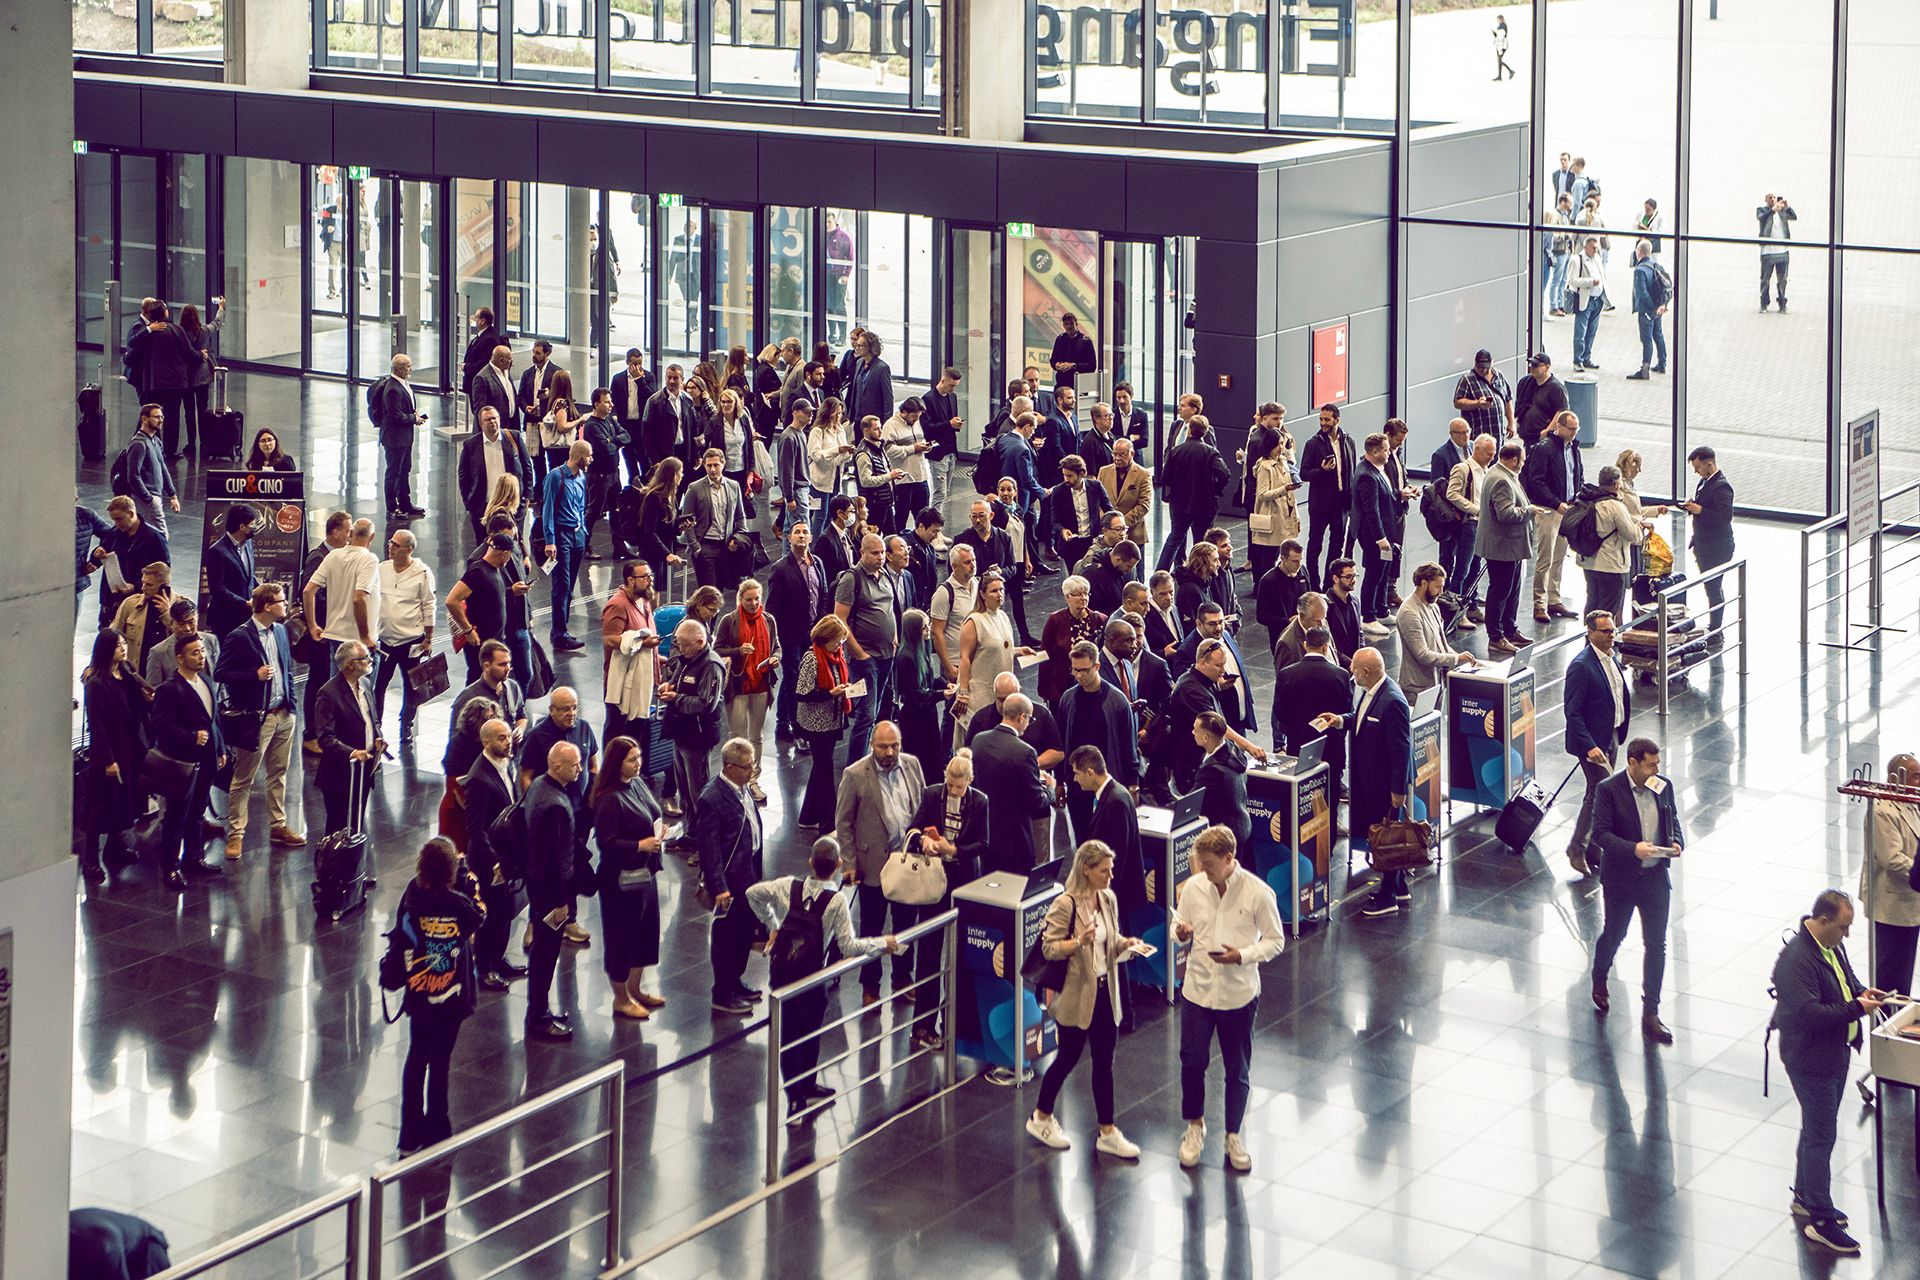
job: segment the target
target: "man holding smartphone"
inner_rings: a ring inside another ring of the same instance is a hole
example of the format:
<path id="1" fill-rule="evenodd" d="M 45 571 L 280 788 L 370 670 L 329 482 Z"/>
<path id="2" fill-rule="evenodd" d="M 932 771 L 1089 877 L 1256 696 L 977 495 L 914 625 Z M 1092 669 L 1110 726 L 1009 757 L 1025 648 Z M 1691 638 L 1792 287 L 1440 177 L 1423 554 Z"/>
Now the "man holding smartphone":
<path id="1" fill-rule="evenodd" d="M 1180 942 L 1193 944 L 1185 969 L 1180 1010 L 1181 1109 L 1187 1123 L 1179 1148 L 1180 1163 L 1189 1169 L 1197 1165 L 1205 1142 L 1205 1087 L 1214 1036 L 1219 1037 L 1225 1077 L 1225 1153 L 1234 1171 L 1249 1172 L 1252 1162 L 1240 1135 L 1250 1096 L 1249 1072 L 1253 1025 L 1260 989 L 1259 964 L 1280 955 L 1285 942 L 1274 893 L 1263 879 L 1238 865 L 1234 831 L 1214 824 L 1196 836 L 1192 854 L 1197 873 L 1183 884 L 1177 902 L 1175 936 Z"/>
<path id="2" fill-rule="evenodd" d="M 1660 773 L 1660 746 L 1644 736 L 1627 743 L 1627 768 L 1594 788 L 1593 828 L 1588 847 L 1599 855 L 1603 892 L 1604 924 L 1595 951 L 1591 995 L 1597 1011 L 1604 1016 L 1610 1009 L 1607 977 L 1634 912 L 1640 916 L 1644 953 L 1642 1030 L 1649 1042 L 1671 1044 L 1674 1036 L 1658 1016 L 1667 948 L 1666 935 L 1671 901 L 1670 860 L 1679 856 L 1685 839 L 1671 780 Z"/>

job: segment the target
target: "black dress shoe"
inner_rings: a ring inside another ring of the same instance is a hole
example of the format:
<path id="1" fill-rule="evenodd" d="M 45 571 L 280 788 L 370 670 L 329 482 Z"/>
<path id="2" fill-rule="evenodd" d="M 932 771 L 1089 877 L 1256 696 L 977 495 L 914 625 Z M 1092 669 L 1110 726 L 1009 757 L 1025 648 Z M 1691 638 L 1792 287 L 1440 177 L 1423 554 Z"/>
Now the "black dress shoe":
<path id="1" fill-rule="evenodd" d="M 480 987 L 494 992 L 509 990 L 509 982 L 506 978 L 495 972 L 482 973 L 479 979 Z"/>
<path id="2" fill-rule="evenodd" d="M 1610 998 L 1608 990 L 1604 985 L 1594 985 L 1591 990 L 1591 999 L 1597 1011 L 1603 1015 L 1610 1012 Z"/>
<path id="3" fill-rule="evenodd" d="M 1670 1044 L 1674 1042 L 1674 1037 L 1670 1029 L 1654 1013 L 1648 1013 L 1643 1016 L 1642 1027 L 1644 1037 L 1651 1042 L 1662 1044 Z"/>
<path id="4" fill-rule="evenodd" d="M 425 509 L 417 507 L 406 507 L 402 509 L 405 515 L 411 518 L 418 519 L 427 517 L 428 513 Z"/>
<path id="5" fill-rule="evenodd" d="M 561 635 L 553 638 L 552 643 L 557 652 L 574 652 L 582 650 L 586 647 L 583 641 L 570 635 Z"/>
<path id="6" fill-rule="evenodd" d="M 190 875 L 216 876 L 224 873 L 223 863 L 203 859 L 186 862 L 183 870 Z"/>
<path id="7" fill-rule="evenodd" d="M 510 963 L 511 962 L 502 961 L 493 966 L 493 973 L 508 979 L 517 979 L 526 977 L 529 971 L 527 967 Z"/>
<path id="8" fill-rule="evenodd" d="M 163 880 L 167 887 L 175 891 L 184 891 L 187 887 L 187 882 L 185 878 L 178 870 L 167 872 Z"/>
<path id="9" fill-rule="evenodd" d="M 97 886 L 107 884 L 109 877 L 106 868 L 99 861 L 83 865 L 82 869 L 85 880 L 89 883 Z"/>
<path id="10" fill-rule="evenodd" d="M 571 1025 L 564 1018 L 550 1017 L 529 1022 L 526 1026 L 526 1036 L 530 1039 L 542 1039 L 559 1041 L 570 1040 L 574 1034 Z"/>

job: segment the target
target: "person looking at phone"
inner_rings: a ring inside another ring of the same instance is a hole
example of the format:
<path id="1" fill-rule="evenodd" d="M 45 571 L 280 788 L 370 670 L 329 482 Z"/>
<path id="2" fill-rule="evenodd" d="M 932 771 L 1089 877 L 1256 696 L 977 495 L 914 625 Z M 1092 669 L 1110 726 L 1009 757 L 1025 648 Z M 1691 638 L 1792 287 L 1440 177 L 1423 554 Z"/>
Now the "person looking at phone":
<path id="1" fill-rule="evenodd" d="M 1197 873 L 1182 884 L 1177 903 L 1174 931 L 1177 941 L 1193 944 L 1187 960 L 1180 1004 L 1181 1103 L 1187 1125 L 1179 1146 L 1180 1164 L 1192 1169 L 1198 1162 L 1205 1144 L 1206 1077 L 1216 1035 L 1219 1041 L 1225 1077 L 1225 1155 L 1232 1170 L 1247 1172 L 1252 1160 L 1240 1136 L 1250 1097 L 1249 1073 L 1253 1024 L 1260 992 L 1259 965 L 1281 954 L 1285 939 L 1274 892 L 1262 878 L 1238 864 L 1234 831 L 1216 824 L 1198 834 L 1191 853 Z"/>
<path id="2" fill-rule="evenodd" d="M 1643 736 L 1627 743 L 1627 767 L 1594 788 L 1593 825 L 1588 848 L 1599 853 L 1605 923 L 1595 950 L 1591 999 L 1602 1016 L 1609 1011 L 1608 981 L 1611 965 L 1635 912 L 1639 912 L 1644 950 L 1642 1031 L 1649 1042 L 1672 1044 L 1673 1036 L 1658 1015 L 1665 966 L 1671 894 L 1669 863 L 1682 852 L 1684 834 L 1671 781 L 1659 772 L 1661 752 L 1658 744 Z"/>
<path id="3" fill-rule="evenodd" d="M 1368 848 L 1369 831 L 1375 823 L 1404 814 L 1409 798 L 1413 773 L 1410 706 L 1402 690 L 1386 673 L 1380 650 L 1367 646 L 1354 654 L 1350 668 L 1359 701 L 1351 714 L 1323 713 L 1308 723 L 1323 734 L 1342 733 L 1347 745 L 1350 842 L 1354 848 Z M 1412 899 L 1404 870 L 1380 874 L 1374 893 L 1361 913 L 1368 917 L 1391 916 Z"/>

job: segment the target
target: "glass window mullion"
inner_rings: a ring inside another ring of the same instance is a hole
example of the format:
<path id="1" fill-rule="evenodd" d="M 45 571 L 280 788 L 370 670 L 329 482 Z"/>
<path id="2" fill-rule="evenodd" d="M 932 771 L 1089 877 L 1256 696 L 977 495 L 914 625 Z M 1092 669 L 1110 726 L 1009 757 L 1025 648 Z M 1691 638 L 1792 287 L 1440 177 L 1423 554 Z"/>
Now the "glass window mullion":
<path id="1" fill-rule="evenodd" d="M 1156 78 L 1153 53 L 1155 47 L 1159 9 L 1158 0 L 1141 0 L 1141 47 L 1140 52 L 1141 72 L 1140 121 L 1151 124 L 1156 117 Z"/>
<path id="2" fill-rule="evenodd" d="M 594 39 L 594 83 L 597 90 L 605 90 L 611 86 L 611 0 L 592 0 L 594 7 L 593 25 Z M 604 220 L 607 204 L 604 194 L 601 203 L 603 217 L 601 225 L 604 230 L 608 225 Z"/>
<path id="3" fill-rule="evenodd" d="M 496 79 L 502 83 L 510 82 L 514 75 L 514 44 L 513 33 L 515 0 L 497 0 Z"/>
<path id="4" fill-rule="evenodd" d="M 412 77 L 420 75 L 419 0 L 407 0 L 403 7 L 402 44 L 402 64 L 404 77 Z M 320 8 L 323 0 L 315 0 L 315 7 Z M 479 21 L 476 11 L 476 28 Z"/>
<path id="5" fill-rule="evenodd" d="M 710 96 L 712 89 L 713 0 L 689 0 L 693 7 L 695 95 L 699 97 Z"/>
<path id="6" fill-rule="evenodd" d="M 812 102 L 818 100 L 819 34 L 819 4 L 802 2 L 800 10 L 800 92 L 802 102 Z"/>

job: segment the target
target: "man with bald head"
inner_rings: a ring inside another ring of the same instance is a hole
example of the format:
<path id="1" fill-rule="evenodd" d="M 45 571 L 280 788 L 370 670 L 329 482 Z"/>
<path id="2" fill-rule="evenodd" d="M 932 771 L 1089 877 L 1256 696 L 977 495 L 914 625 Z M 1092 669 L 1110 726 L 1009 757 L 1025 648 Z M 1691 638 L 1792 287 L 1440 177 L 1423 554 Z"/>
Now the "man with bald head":
<path id="1" fill-rule="evenodd" d="M 1910 870 L 1920 858 L 1920 812 L 1912 804 L 1871 799 L 1863 822 L 1866 841 L 1860 887 L 1860 905 L 1873 931 L 1874 986 L 1883 991 L 1911 992 L 1917 946 L 1920 942 L 1920 897 L 1910 885 Z M 1886 780 L 1893 785 L 1920 786 L 1920 763 L 1912 753 L 1900 752 L 1889 759 Z"/>
<path id="2" fill-rule="evenodd" d="M 531 782 L 522 805 L 526 860 L 525 873 L 533 938 L 529 956 L 531 970 L 525 1028 L 528 1039 L 568 1040 L 574 1032 L 564 1012 L 552 1012 L 549 1004 L 564 928 L 574 905 L 574 887 L 583 869 L 577 853 L 580 845 L 576 807 L 571 792 L 584 771 L 581 750 L 570 741 L 557 741 L 548 749 L 545 772 Z"/>
<path id="3" fill-rule="evenodd" d="M 881 720 L 874 726 L 868 754 L 852 763 L 841 777 L 837 795 L 834 832 L 857 889 L 860 929 L 871 935 L 890 931 L 882 926 L 891 907 L 894 933 L 910 928 L 919 919 L 916 908 L 888 902 L 881 890 L 881 871 L 889 854 L 905 846 L 912 819 L 926 786 L 921 762 L 903 752 L 901 731 L 893 721 Z M 893 988 L 897 994 L 913 980 L 913 955 L 899 952 L 892 963 Z M 880 965 L 870 965 L 862 970 L 863 1003 L 872 1004 L 879 998 Z"/>
<path id="4" fill-rule="evenodd" d="M 510 347 L 503 344 L 494 347 L 488 364 L 474 373 L 467 386 L 468 401 L 473 420 L 478 423 L 484 410 L 491 408 L 497 412 L 499 428 L 518 431 L 520 425 L 516 383 L 512 372 L 513 356 Z"/>
<path id="5" fill-rule="evenodd" d="M 481 753 L 461 782 L 467 831 L 466 856 L 479 884 L 487 916 L 476 938 L 475 953 L 480 985 L 489 990 L 505 990 L 510 979 L 527 975 L 526 968 L 507 962 L 506 953 L 512 922 L 520 908 L 516 883 L 523 871 L 517 864 L 517 850 L 504 865 L 490 845 L 490 827 L 497 816 L 518 800 L 525 790 L 513 762 L 513 732 L 507 721 L 495 718 L 484 723 L 480 731 Z"/>
<path id="6" fill-rule="evenodd" d="M 894 582 L 887 572 L 885 544 L 880 535 L 870 533 L 862 537 L 855 566 L 840 576 L 834 591 L 834 613 L 851 631 L 846 647 L 850 673 L 855 684 L 865 681 L 866 697 L 855 701 L 850 752 L 856 756 L 866 750 L 873 727 L 887 705 L 897 647 L 900 606 Z"/>
<path id="7" fill-rule="evenodd" d="M 375 530 L 372 519 L 362 518 L 351 521 L 347 543 L 330 550 L 308 579 L 303 591 L 304 616 L 309 619 L 325 617 L 320 637 L 328 643 L 330 660 L 340 644 L 353 641 L 366 647 L 373 662 L 378 663 L 377 639 L 381 625 L 381 583 L 378 560 L 371 548 Z M 319 604 L 321 597 L 327 602 L 323 610 Z"/>
<path id="8" fill-rule="evenodd" d="M 413 504 L 410 485 L 416 429 L 428 419 L 419 409 L 410 384 L 412 361 L 405 353 L 392 357 L 389 376 L 379 381 L 367 393 L 367 403 L 385 458 L 384 491 L 389 519 L 422 518 L 428 513 Z"/>
<path id="9" fill-rule="evenodd" d="M 577 860 L 584 864 L 591 857 L 586 846 L 591 827 L 591 817 L 588 800 L 598 768 L 598 743 L 594 730 L 582 715 L 579 696 L 573 687 L 562 685 L 551 690 L 547 715 L 528 733 L 522 754 L 521 781 L 523 789 L 532 787 L 536 764 L 548 758 L 554 745 L 562 742 L 571 743 L 579 753 L 582 765 L 576 779 L 565 788 L 574 805 Z M 565 941 L 579 945 L 590 942 L 590 934 L 570 917 L 562 932 Z"/>
<path id="10" fill-rule="evenodd" d="M 1051 814 L 1056 790 L 1053 778 L 1043 772 L 1035 749 L 1023 740 L 1036 708 L 1024 694 L 1014 692 L 999 701 L 999 723 L 971 737 L 975 785 L 988 799 L 990 852 L 985 870 L 1029 874 L 1035 863 L 1035 823 Z"/>
<path id="11" fill-rule="evenodd" d="M 1388 817 L 1405 817 L 1413 775 L 1410 707 L 1400 687 L 1387 676 L 1381 651 L 1367 646 L 1354 653 L 1350 668 L 1356 689 L 1356 706 L 1350 714 L 1325 713 L 1314 718 L 1313 726 L 1325 733 L 1342 733 L 1347 740 L 1350 848 L 1365 849 L 1370 826 Z M 1371 918 L 1396 914 L 1401 903 L 1412 901 L 1404 871 L 1382 874 L 1362 914 Z"/>

